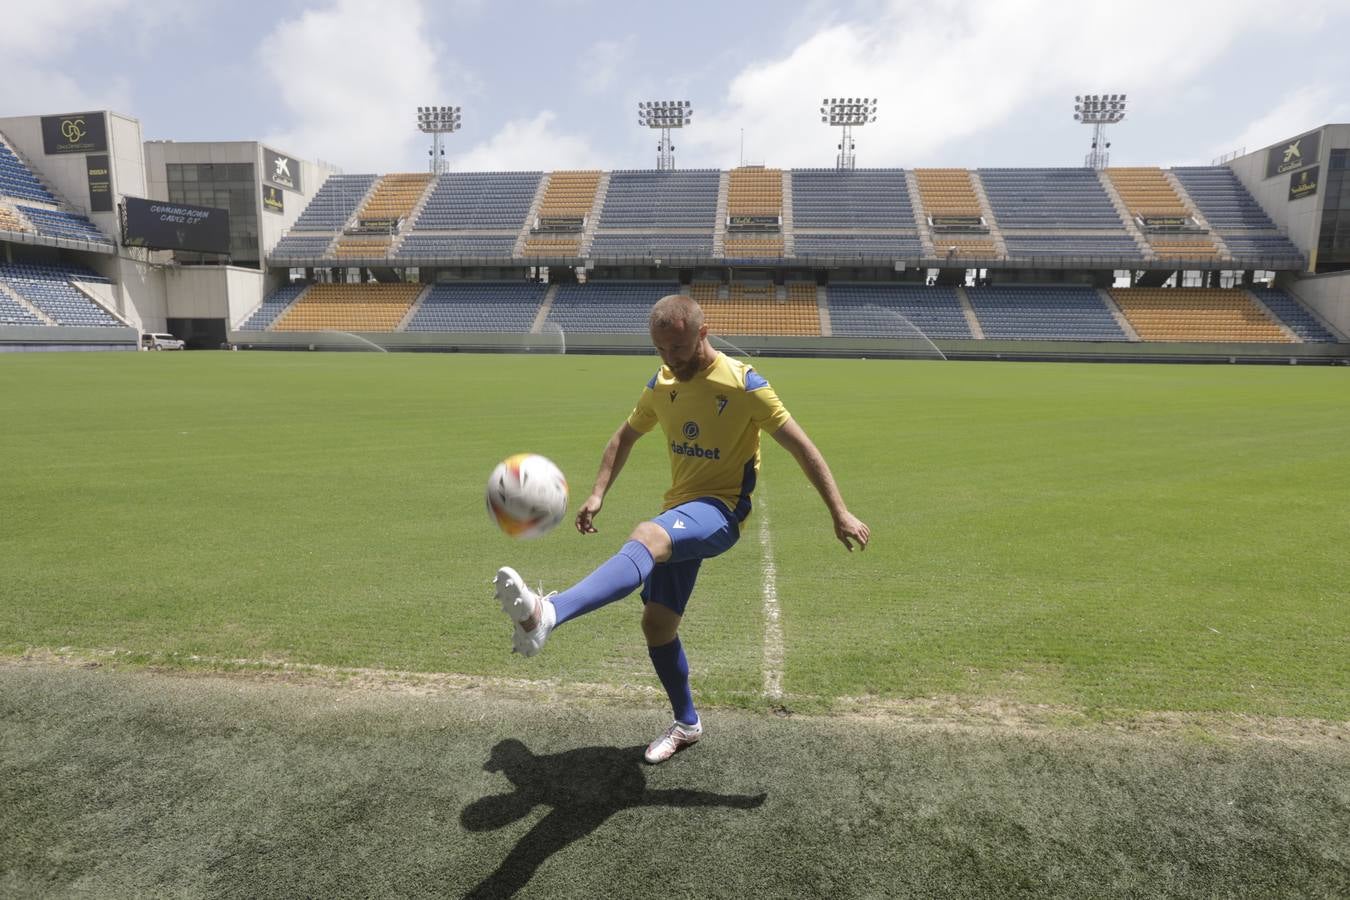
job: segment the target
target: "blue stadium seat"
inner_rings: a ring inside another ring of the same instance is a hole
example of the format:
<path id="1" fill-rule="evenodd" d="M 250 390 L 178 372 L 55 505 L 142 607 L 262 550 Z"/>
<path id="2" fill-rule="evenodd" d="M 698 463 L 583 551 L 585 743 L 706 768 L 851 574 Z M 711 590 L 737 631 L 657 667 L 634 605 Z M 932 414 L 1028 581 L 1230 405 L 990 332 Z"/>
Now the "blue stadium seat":
<path id="1" fill-rule="evenodd" d="M 111 245 L 112 241 L 98 230 L 86 217 L 59 210 L 49 210 L 18 204 L 17 207 L 37 229 L 39 234 L 46 236 L 71 239 Z"/>
<path id="2" fill-rule="evenodd" d="M 126 327 L 125 325 L 70 284 L 73 280 L 101 283 L 108 283 L 106 279 L 78 266 L 23 263 L 0 263 L 0 280 L 59 325 Z"/>
<path id="3" fill-rule="evenodd" d="M 585 284 L 565 284 L 560 286 L 551 307 L 547 321 L 558 326 L 564 331 L 604 333 L 647 334 L 650 310 L 653 304 L 664 296 L 681 292 L 679 283 L 591 281 Z"/>
<path id="4" fill-rule="evenodd" d="M 1335 343 L 1339 340 L 1332 334 L 1296 299 L 1283 290 L 1275 289 L 1257 289 L 1252 293 L 1303 341 L 1309 343 Z"/>
<path id="5" fill-rule="evenodd" d="M 830 284 L 827 290 L 828 305 L 832 335 L 840 337 L 871 337 L 894 338 L 916 337 L 916 331 L 930 338 L 969 339 L 973 337 L 955 289 L 951 287 L 885 284 L 840 284 Z"/>
<path id="6" fill-rule="evenodd" d="M 542 172 L 463 172 L 439 174 L 423 209 L 413 225 L 413 230 L 494 229 L 510 229 L 517 231 L 522 228 L 542 176 Z"/>
<path id="7" fill-rule="evenodd" d="M 290 284 L 280 288 L 268 296 L 259 307 L 240 328 L 240 330 L 262 331 L 267 329 L 282 311 L 292 303 L 309 285 L 303 284 Z"/>
<path id="8" fill-rule="evenodd" d="M 1083 168 L 993 168 L 978 170 L 977 175 L 983 186 L 996 222 L 1001 229 L 1107 229 L 1126 234 L 1122 220 L 1102 186 L 1095 170 Z"/>
<path id="9" fill-rule="evenodd" d="M 793 227 L 797 229 L 868 228 L 914 229 L 916 225 L 904 169 L 794 169 L 791 173 Z"/>
<path id="10" fill-rule="evenodd" d="M 531 282 L 461 282 L 435 285 L 407 324 L 405 330 L 412 332 L 488 332 L 529 333 L 548 289 L 546 284 Z"/>
<path id="11" fill-rule="evenodd" d="M 1097 291 L 1090 287 L 1059 286 L 1049 287 L 1016 285 L 967 288 L 966 295 L 987 339 L 1065 340 L 1086 341 L 1125 341 L 1129 339 Z"/>

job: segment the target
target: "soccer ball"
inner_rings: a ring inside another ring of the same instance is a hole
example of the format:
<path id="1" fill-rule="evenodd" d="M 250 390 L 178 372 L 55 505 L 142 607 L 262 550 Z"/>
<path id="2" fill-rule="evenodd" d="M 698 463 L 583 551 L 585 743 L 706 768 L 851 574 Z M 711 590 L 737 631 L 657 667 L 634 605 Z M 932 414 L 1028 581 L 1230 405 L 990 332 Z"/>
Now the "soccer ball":
<path id="1" fill-rule="evenodd" d="M 489 479 L 486 490 L 486 503 L 489 516 L 508 536 L 515 538 L 532 538 L 541 536 L 556 527 L 566 515 L 569 492 L 566 480 L 560 469 L 549 459 L 537 454 L 523 453 L 508 457 L 496 466 Z"/>

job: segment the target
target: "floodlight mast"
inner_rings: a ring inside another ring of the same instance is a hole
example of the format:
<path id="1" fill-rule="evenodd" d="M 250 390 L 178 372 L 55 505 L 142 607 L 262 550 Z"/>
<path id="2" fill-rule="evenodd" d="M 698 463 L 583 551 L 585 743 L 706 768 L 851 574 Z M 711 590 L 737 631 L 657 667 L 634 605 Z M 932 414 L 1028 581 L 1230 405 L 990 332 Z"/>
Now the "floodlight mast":
<path id="1" fill-rule="evenodd" d="M 442 135 L 453 133 L 461 128 L 462 111 L 460 106 L 418 106 L 418 129 L 433 136 L 433 145 L 429 153 L 431 159 L 429 169 L 433 174 L 442 174 L 445 170 L 444 152 L 441 145 Z"/>
<path id="2" fill-rule="evenodd" d="M 1109 143 L 1106 139 L 1105 125 L 1119 123 L 1125 117 L 1126 105 L 1126 94 L 1088 94 L 1075 96 L 1074 119 L 1094 127 L 1091 151 L 1085 158 L 1085 166 L 1097 170 L 1106 168 L 1109 163 Z"/>
<path id="3" fill-rule="evenodd" d="M 693 114 L 691 101 L 686 100 L 674 101 L 642 101 L 638 103 L 638 121 L 640 125 L 660 132 L 658 146 L 657 171 L 674 170 L 674 146 L 671 139 L 671 129 L 681 128 L 689 124 Z"/>
<path id="4" fill-rule="evenodd" d="M 841 137 L 837 147 L 839 151 L 836 162 L 838 170 L 851 170 L 855 168 L 855 144 L 852 137 L 852 128 L 876 121 L 878 98 L 836 98 L 823 98 L 820 110 L 822 123 L 841 128 Z"/>

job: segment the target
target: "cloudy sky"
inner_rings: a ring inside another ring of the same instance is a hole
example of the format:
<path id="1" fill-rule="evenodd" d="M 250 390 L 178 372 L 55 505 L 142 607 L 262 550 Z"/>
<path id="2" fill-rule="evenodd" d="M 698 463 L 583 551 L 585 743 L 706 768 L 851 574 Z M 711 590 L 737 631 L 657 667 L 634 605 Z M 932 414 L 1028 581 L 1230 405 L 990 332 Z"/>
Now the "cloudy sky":
<path id="1" fill-rule="evenodd" d="M 0 117 L 109 108 L 139 118 L 146 139 L 264 141 L 294 155 L 326 160 L 350 172 L 425 170 L 429 142 L 414 126 L 418 104 L 462 105 L 464 129 L 447 140 L 449 164 L 461 170 L 654 167 L 656 135 L 637 126 L 636 103 L 645 99 L 691 99 L 694 125 L 676 136 L 680 167 L 731 167 L 742 161 L 784 167 L 834 165 L 835 139 L 816 111 L 823 95 L 867 95 L 879 98 L 879 120 L 856 132 L 859 166 L 1081 165 L 1090 130 L 1072 121 L 1073 95 L 1084 92 L 1127 92 L 1128 119 L 1111 130 L 1113 165 L 1191 165 L 1243 147 L 1251 151 L 1324 123 L 1350 121 L 1350 8 L 1346 0 L 1108 0 L 850 0 L 787 2 L 689 0 L 684 4 L 574 0 L 268 0 L 0 0 L 5 26 L 0 32 Z"/>

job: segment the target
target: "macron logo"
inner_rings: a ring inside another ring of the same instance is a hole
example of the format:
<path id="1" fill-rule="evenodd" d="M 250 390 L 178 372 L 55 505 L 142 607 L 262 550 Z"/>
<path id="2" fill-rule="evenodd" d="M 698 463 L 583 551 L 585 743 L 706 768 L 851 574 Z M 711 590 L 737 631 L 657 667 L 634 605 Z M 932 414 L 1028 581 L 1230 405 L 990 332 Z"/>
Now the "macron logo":
<path id="1" fill-rule="evenodd" d="M 683 520 L 677 519 L 672 527 L 675 529 L 685 529 L 686 526 Z"/>

